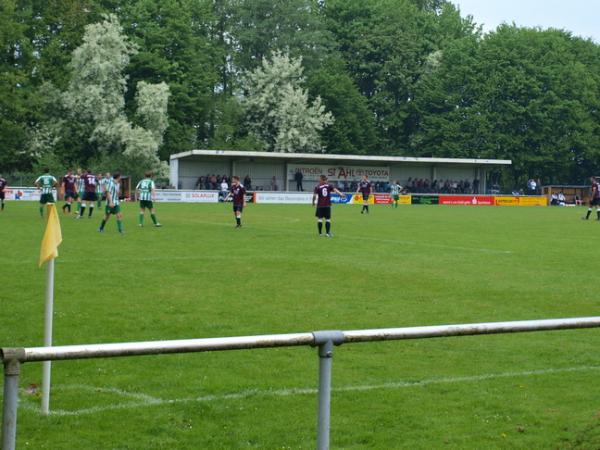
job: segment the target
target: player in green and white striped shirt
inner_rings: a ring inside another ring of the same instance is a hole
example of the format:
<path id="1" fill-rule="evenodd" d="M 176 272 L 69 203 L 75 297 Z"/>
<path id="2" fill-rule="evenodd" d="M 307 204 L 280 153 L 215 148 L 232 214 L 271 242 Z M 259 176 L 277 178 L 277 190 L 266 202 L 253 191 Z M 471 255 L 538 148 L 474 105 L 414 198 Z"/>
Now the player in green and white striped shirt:
<path id="1" fill-rule="evenodd" d="M 77 172 L 76 182 L 77 196 L 77 201 L 78 201 L 76 213 L 76 217 L 80 216 L 80 212 L 82 204 L 82 200 L 84 192 L 85 183 L 83 177 L 82 169 L 78 167 Z"/>
<path id="2" fill-rule="evenodd" d="M 53 196 L 53 188 L 57 186 L 58 184 L 57 180 L 54 176 L 50 175 L 48 168 L 44 168 L 44 174 L 38 177 L 35 182 L 36 187 L 42 190 L 39 203 L 40 203 L 39 211 L 42 219 L 44 215 L 44 205 L 47 203 L 55 203 L 55 200 Z"/>
<path id="3" fill-rule="evenodd" d="M 137 195 L 140 201 L 139 226 L 143 228 L 144 224 L 145 209 L 149 209 L 152 221 L 157 228 L 163 226 L 156 220 L 155 209 L 153 203 L 156 199 L 155 190 L 155 184 L 152 178 L 152 171 L 145 172 L 145 178 L 139 181 L 136 187 Z"/>
<path id="4" fill-rule="evenodd" d="M 397 180 L 395 182 L 391 184 L 390 188 L 390 192 L 392 197 L 393 205 L 394 208 L 397 208 L 400 194 L 402 187 Z"/>
<path id="5" fill-rule="evenodd" d="M 102 205 L 103 196 L 104 192 L 104 187 L 102 183 L 102 174 L 98 172 L 97 177 L 96 193 L 97 197 L 97 206 L 99 209 Z"/>
<path id="6" fill-rule="evenodd" d="M 107 203 L 105 209 L 105 214 L 98 231 L 103 232 L 105 226 L 111 215 L 116 215 L 117 227 L 120 234 L 124 234 L 122 219 L 122 214 L 120 208 L 119 192 L 120 190 L 120 181 L 121 177 L 119 172 L 115 172 L 113 175 L 113 179 L 109 181 L 106 189 Z"/>

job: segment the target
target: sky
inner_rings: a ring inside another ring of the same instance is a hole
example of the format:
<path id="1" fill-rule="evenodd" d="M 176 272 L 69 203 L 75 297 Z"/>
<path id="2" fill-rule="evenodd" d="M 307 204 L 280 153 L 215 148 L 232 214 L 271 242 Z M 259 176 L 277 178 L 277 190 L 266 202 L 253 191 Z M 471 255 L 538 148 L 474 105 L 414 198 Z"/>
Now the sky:
<path id="1" fill-rule="evenodd" d="M 463 16 L 472 15 L 476 23 L 483 26 L 484 32 L 493 30 L 499 25 L 504 22 L 511 24 L 513 20 L 518 26 L 566 29 L 576 36 L 593 39 L 600 44 L 600 0 L 451 0 L 454 4 L 458 5 Z"/>

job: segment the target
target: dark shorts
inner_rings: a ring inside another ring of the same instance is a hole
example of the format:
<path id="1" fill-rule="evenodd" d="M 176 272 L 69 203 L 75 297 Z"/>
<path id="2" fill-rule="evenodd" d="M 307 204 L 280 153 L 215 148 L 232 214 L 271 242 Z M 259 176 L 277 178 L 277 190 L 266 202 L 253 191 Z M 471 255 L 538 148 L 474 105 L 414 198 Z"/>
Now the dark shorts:
<path id="1" fill-rule="evenodd" d="M 399 195 L 393 195 L 392 197 L 394 201 L 398 201 L 399 199 Z"/>
<path id="2" fill-rule="evenodd" d="M 77 197 L 77 193 L 73 191 L 66 191 L 65 194 L 65 199 L 68 198 L 76 199 Z"/>
<path id="3" fill-rule="evenodd" d="M 108 215 L 112 214 L 116 215 L 116 214 L 120 213 L 120 205 L 115 205 L 115 206 L 111 208 L 108 204 L 105 207 L 105 214 Z"/>
<path id="4" fill-rule="evenodd" d="M 143 209 L 147 208 L 148 209 L 153 209 L 153 202 L 148 200 L 140 200 L 140 208 Z"/>
<path id="5" fill-rule="evenodd" d="M 590 201 L 590 206 L 600 206 L 600 197 L 596 197 L 598 198 L 592 198 Z"/>
<path id="6" fill-rule="evenodd" d="M 40 198 L 40 204 L 53 203 L 55 203 L 55 201 L 52 193 L 48 193 L 50 194 L 42 194 Z"/>
<path id="7" fill-rule="evenodd" d="M 370 194 L 362 193 L 363 201 L 368 201 L 370 196 Z"/>
<path id="8" fill-rule="evenodd" d="M 241 204 L 233 204 L 233 210 L 234 212 L 238 212 L 238 210 L 241 214 L 243 210 L 243 205 Z"/>
<path id="9" fill-rule="evenodd" d="M 4 200 L 5 198 L 5 193 L 4 191 L 0 191 L 0 200 Z"/>
<path id="10" fill-rule="evenodd" d="M 317 207 L 316 210 L 315 216 L 320 219 L 330 219 L 331 217 L 331 207 Z"/>
<path id="11" fill-rule="evenodd" d="M 84 192 L 82 199 L 84 201 L 96 201 L 97 199 L 96 193 L 94 192 Z"/>

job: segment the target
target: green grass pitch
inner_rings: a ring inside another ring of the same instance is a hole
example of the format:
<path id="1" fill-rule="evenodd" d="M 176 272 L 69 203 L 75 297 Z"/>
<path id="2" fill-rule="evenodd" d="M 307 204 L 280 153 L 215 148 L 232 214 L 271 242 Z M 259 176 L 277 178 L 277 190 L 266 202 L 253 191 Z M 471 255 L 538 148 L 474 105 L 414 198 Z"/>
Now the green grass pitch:
<path id="1" fill-rule="evenodd" d="M 600 307 L 598 250 L 600 242 L 600 222 L 578 220 L 584 209 L 491 207 L 371 206 L 371 215 L 361 215 L 359 206 L 333 207 L 333 239 L 317 238 L 313 207 L 308 206 L 250 205 L 244 212 L 244 228 L 236 231 L 230 205 L 159 204 L 157 214 L 164 227 L 137 228 L 137 208 L 132 203 L 124 206 L 126 236 L 118 235 L 113 221 L 102 235 L 96 232 L 100 218 L 77 220 L 61 215 L 63 242 L 56 264 L 54 339 L 56 345 L 231 336 L 312 331 L 322 329 L 356 329 L 587 316 L 598 315 Z M 331 447 L 348 449 L 495 449 L 600 448 L 600 329 L 344 345 L 334 350 Z M 54 362 L 50 417 L 40 416 L 38 386 L 41 381 L 41 364 L 24 364 L 22 372 L 17 444 L 19 448 L 52 449 L 218 449 L 223 448 L 314 449 L 316 429 L 318 357 L 315 348 L 296 348 Z M 42 345 L 45 271 L 36 267 L 44 225 L 34 203 L 11 202 L 0 216 L 0 251 L 3 269 L 0 281 L 0 346 L 37 346 Z"/>

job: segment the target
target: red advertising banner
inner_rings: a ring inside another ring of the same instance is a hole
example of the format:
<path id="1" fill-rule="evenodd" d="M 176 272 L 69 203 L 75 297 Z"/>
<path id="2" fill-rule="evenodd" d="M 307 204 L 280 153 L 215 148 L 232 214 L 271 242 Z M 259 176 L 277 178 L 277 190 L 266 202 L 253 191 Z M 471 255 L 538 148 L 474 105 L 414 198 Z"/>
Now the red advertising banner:
<path id="1" fill-rule="evenodd" d="M 392 200 L 390 194 L 375 194 L 373 195 L 374 199 L 374 203 L 377 204 L 391 204 Z"/>
<path id="2" fill-rule="evenodd" d="M 493 196 L 479 196 L 439 195 L 439 205 L 459 205 L 482 206 L 491 206 L 495 205 L 495 201 Z"/>

